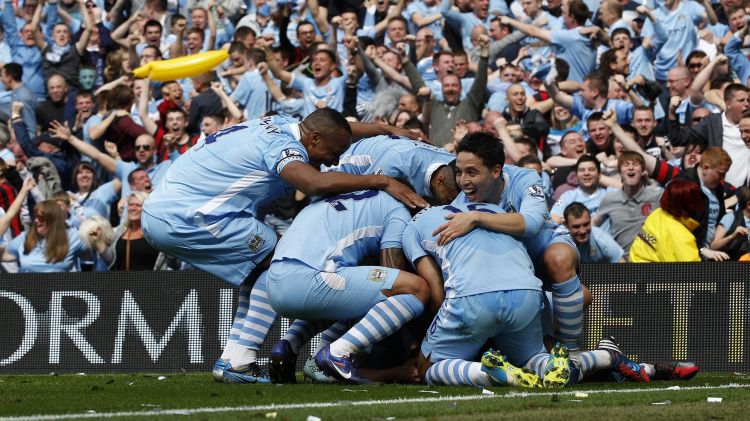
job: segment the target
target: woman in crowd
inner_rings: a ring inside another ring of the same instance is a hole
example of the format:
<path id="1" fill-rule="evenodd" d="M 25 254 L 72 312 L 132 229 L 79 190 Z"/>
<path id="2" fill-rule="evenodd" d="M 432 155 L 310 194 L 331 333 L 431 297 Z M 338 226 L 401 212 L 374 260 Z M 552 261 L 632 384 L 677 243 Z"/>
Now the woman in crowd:
<path id="1" fill-rule="evenodd" d="M 32 225 L 29 230 L 24 232 L 10 242 L 6 248 L 3 257 L 3 261 L 17 261 L 21 272 L 66 272 L 77 271 L 79 267 L 78 256 L 88 251 L 78 239 L 78 233 L 76 229 L 67 227 L 65 223 L 66 216 L 54 199 L 39 202 L 34 208 Z M 31 189 L 30 185 L 26 182 L 22 191 Z M 20 193 L 16 203 L 22 197 Z"/>
<path id="2" fill-rule="evenodd" d="M 135 191 L 128 197 L 127 206 L 127 214 L 123 219 L 123 223 L 115 230 L 114 239 L 110 247 L 113 258 L 109 265 L 110 270 L 126 271 L 179 269 L 180 262 L 157 251 L 145 240 L 141 225 L 142 206 L 148 196 L 146 192 Z"/>
<path id="3" fill-rule="evenodd" d="M 700 225 L 699 221 L 706 208 L 705 198 L 701 193 L 700 184 L 690 181 L 676 178 L 667 185 L 660 200 L 660 208 L 652 212 L 646 219 L 630 250 L 630 261 L 635 263 L 652 262 L 670 262 L 701 261 L 701 252 L 698 247 L 694 232 Z M 710 250 L 711 254 L 704 257 L 716 260 L 725 260 L 726 254 Z"/>

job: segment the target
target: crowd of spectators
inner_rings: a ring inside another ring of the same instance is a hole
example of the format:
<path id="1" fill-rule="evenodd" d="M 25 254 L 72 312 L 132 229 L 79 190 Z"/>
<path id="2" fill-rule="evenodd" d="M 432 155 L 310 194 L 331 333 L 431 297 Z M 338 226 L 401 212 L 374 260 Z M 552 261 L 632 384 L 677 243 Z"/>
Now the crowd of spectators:
<path id="1" fill-rule="evenodd" d="M 321 107 L 335 108 L 351 120 L 389 124 L 420 132 L 432 143 L 449 151 L 467 133 L 483 130 L 503 140 L 508 164 L 531 168 L 541 174 L 552 220 L 569 228 L 585 262 L 744 260 L 750 250 L 750 101 L 750 1 L 627 0 L 3 0 L 0 52 L 0 206 L 4 272 L 185 269 L 187 265 L 156 251 L 144 239 L 140 224 L 141 204 L 166 173 L 170 163 L 207 136 L 242 121 L 278 112 L 301 118 Z M 169 82 L 133 78 L 132 70 L 148 62 L 226 48 L 230 58 L 211 72 Z M 298 195 L 263 209 L 265 221 L 281 234 L 304 202 Z"/>

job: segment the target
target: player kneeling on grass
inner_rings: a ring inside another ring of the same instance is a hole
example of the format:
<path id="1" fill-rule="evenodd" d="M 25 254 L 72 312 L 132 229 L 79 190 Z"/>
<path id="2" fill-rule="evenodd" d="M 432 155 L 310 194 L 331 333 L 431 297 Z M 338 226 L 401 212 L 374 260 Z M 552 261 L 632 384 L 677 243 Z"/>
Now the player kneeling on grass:
<path id="1" fill-rule="evenodd" d="M 412 319 L 421 315 L 430 297 L 430 289 L 425 281 L 418 276 L 394 268 L 405 264 L 401 247 L 401 236 L 411 216 L 405 207 L 390 196 L 373 189 L 348 194 L 336 195 L 310 205 L 298 215 L 278 244 L 268 274 L 268 299 L 274 310 L 283 316 L 305 320 L 361 320 L 339 338 L 318 352 L 315 361 L 321 372 L 349 383 L 369 383 L 368 379 L 361 376 L 354 360 L 355 354 L 395 332 Z M 382 266 L 358 266 L 365 257 L 380 252 Z M 295 358 L 289 352 L 288 359 Z"/>
<path id="2" fill-rule="evenodd" d="M 608 349 L 580 353 L 577 364 L 571 365 L 566 347 L 558 345 L 553 348 L 551 356 L 544 351 L 540 315 L 542 307 L 541 281 L 534 276 L 533 264 L 523 245 L 510 235 L 479 228 L 471 230 L 449 242 L 441 242 L 436 230 L 449 214 L 456 216 L 472 212 L 493 216 L 505 213 L 501 207 L 486 203 L 499 203 L 505 187 L 502 181 L 504 156 L 502 143 L 486 134 L 468 134 L 457 147 L 457 184 L 473 203 L 461 203 L 428 209 L 420 213 L 406 229 L 403 241 L 407 257 L 414 263 L 418 273 L 432 285 L 444 280 L 446 298 L 424 341 L 417 368 L 428 383 L 479 385 L 510 384 L 534 387 L 541 384 L 540 376 L 548 386 L 560 386 L 577 381 L 586 372 L 608 368 L 633 381 L 648 381 L 648 375 L 636 364 L 620 353 Z M 481 364 L 470 361 L 489 338 L 507 357 L 491 351 L 484 354 Z M 516 367 L 527 367 L 534 372 L 524 371 Z"/>
<path id="3" fill-rule="evenodd" d="M 434 207 L 420 212 L 404 232 L 404 251 L 417 269 L 418 273 L 432 284 L 444 281 L 445 299 L 422 344 L 422 352 L 418 361 L 418 369 L 423 379 L 430 384 L 487 386 L 496 385 L 510 385 L 526 387 L 562 387 L 569 383 L 572 368 L 566 348 L 558 344 L 552 351 L 552 355 L 546 353 L 542 339 L 540 312 L 543 306 L 542 283 L 534 274 L 530 258 L 522 244 L 511 236 L 482 229 L 476 229 L 444 246 L 437 246 L 437 238 L 431 233 L 445 221 L 445 214 L 465 212 L 473 210 L 491 213 L 504 212 L 496 205 L 476 204 Z M 471 361 L 489 338 L 505 355 L 491 350 L 484 353 L 481 363 Z M 517 368 L 540 359 L 544 360 L 546 366 L 538 372 Z"/>

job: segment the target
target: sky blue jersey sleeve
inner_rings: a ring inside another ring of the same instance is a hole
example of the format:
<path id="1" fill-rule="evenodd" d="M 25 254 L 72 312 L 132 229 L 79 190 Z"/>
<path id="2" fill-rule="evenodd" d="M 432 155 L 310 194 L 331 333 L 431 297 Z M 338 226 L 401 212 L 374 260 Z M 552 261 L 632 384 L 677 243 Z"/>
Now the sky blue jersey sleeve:
<path id="1" fill-rule="evenodd" d="M 413 221 L 407 225 L 407 226 L 403 233 L 402 243 L 404 252 L 408 260 L 413 264 L 422 257 L 429 254 L 421 247 L 421 235 L 414 221 Z"/>
<path id="2" fill-rule="evenodd" d="M 399 205 L 390 212 L 389 213 L 386 219 L 384 231 L 381 241 L 381 249 L 394 248 L 403 248 L 403 233 L 410 220 L 410 214 L 403 206 Z"/>
<path id="3" fill-rule="evenodd" d="M 545 220 L 549 219 L 549 215 L 541 177 L 534 171 L 527 171 L 519 182 L 512 187 L 521 190 L 521 205 L 517 212 L 524 218 L 525 228 L 522 237 L 530 237 L 539 233 L 543 226 Z"/>

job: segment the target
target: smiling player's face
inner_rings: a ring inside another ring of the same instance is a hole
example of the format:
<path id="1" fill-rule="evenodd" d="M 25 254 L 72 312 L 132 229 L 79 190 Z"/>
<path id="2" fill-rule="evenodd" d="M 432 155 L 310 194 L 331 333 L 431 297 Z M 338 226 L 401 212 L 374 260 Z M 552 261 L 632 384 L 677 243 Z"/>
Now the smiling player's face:
<path id="1" fill-rule="evenodd" d="M 461 152 L 457 155 L 456 164 L 456 182 L 458 186 L 464 193 L 470 202 L 475 202 L 494 203 L 499 201 L 502 187 L 498 179 L 502 173 L 502 169 L 499 165 L 493 168 L 488 168 L 477 155 L 469 152 Z"/>

